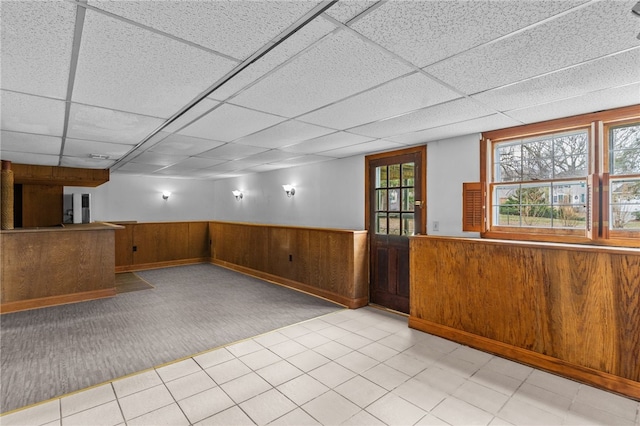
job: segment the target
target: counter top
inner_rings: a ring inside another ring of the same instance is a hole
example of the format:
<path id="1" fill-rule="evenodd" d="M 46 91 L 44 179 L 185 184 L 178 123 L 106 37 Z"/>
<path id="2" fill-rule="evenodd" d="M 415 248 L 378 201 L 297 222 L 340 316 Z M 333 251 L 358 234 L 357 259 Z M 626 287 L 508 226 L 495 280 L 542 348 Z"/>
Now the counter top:
<path id="1" fill-rule="evenodd" d="M 20 228 L 9 230 L 1 230 L 0 233 L 4 234 L 21 233 L 48 232 L 80 231 L 110 230 L 122 229 L 123 226 L 113 224 L 105 222 L 92 222 L 94 223 L 78 224 L 62 224 L 58 226 L 50 227 Z"/>

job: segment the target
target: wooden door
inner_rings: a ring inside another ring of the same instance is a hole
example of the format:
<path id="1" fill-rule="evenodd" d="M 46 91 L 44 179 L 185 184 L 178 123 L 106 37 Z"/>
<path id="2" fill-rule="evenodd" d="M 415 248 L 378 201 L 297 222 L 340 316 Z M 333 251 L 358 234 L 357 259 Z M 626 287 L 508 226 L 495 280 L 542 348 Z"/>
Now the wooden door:
<path id="1" fill-rule="evenodd" d="M 426 209 L 424 188 L 426 184 L 426 145 L 395 152 L 374 155 L 366 157 L 367 171 L 367 227 L 370 237 L 370 302 L 401 312 L 409 313 L 409 236 L 425 232 Z"/>

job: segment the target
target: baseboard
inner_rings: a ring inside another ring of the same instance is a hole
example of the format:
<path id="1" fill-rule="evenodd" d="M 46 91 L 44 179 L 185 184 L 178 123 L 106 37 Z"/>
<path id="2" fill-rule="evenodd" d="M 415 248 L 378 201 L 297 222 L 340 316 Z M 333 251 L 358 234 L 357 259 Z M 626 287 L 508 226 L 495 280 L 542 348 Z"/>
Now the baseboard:
<path id="1" fill-rule="evenodd" d="M 350 298 L 342 295 L 317 288 L 309 285 L 285 278 L 264 272 L 256 270 L 235 264 L 212 258 L 209 260 L 213 264 L 262 279 L 316 296 L 320 297 L 347 307 L 353 309 L 367 306 L 368 302 L 368 297 L 356 298 Z"/>
<path id="2" fill-rule="evenodd" d="M 127 265 L 115 266 L 115 273 L 127 272 L 131 272 L 145 270 L 162 268 L 167 267 L 179 266 L 192 264 L 205 263 L 209 262 L 210 258 L 206 257 L 200 258 L 195 258 L 175 260 L 140 264 Z"/>
<path id="3" fill-rule="evenodd" d="M 104 298 L 116 296 L 115 288 L 105 289 L 55 296 L 33 299 L 3 303 L 0 306 L 0 314 L 15 312 L 59 305 L 74 303 Z"/>
<path id="4" fill-rule="evenodd" d="M 409 316 L 409 327 L 441 337 L 521 363 L 525 364 L 587 384 L 591 385 L 635 399 L 640 401 L 640 382 L 635 381 L 604 372 L 571 363 L 533 351 L 518 347 L 460 330 L 421 319 L 414 316 Z"/>

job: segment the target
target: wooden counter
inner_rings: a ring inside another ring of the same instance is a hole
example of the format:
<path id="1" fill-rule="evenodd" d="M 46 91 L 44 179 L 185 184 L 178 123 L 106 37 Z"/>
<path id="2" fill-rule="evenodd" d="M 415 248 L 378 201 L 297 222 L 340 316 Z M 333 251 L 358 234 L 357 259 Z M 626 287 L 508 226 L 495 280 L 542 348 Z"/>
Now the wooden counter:
<path id="1" fill-rule="evenodd" d="M 410 244 L 411 277 L 410 326 L 464 344 L 640 400 L 640 280 L 640 249 L 561 244 L 418 236 L 412 238 Z"/>
<path id="2" fill-rule="evenodd" d="M 119 226 L 103 223 L 92 223 L 54 227 L 6 230 L 0 231 L 0 241 L 2 257 L 2 270 L 0 274 L 0 312 L 4 313 L 113 296 L 115 295 L 115 267 L 114 232 Z"/>

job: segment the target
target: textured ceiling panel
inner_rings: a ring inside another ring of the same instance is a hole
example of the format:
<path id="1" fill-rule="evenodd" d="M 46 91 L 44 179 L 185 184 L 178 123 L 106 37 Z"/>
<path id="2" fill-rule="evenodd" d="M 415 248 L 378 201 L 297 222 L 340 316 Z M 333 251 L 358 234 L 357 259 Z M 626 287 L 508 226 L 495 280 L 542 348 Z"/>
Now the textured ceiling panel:
<path id="1" fill-rule="evenodd" d="M 523 123 L 500 114 L 494 114 L 494 115 L 447 125 L 421 131 L 410 133 L 388 139 L 392 141 L 409 145 L 414 145 L 458 136 L 516 126 Z"/>
<path id="2" fill-rule="evenodd" d="M 281 168 L 276 165 L 270 164 L 260 164 L 262 165 L 257 165 L 249 168 L 243 169 L 243 172 L 252 173 L 257 173 L 266 172 L 279 169 L 279 168 Z"/>
<path id="3" fill-rule="evenodd" d="M 75 167 L 79 168 L 100 169 L 106 169 L 110 167 L 115 163 L 111 160 L 102 160 L 89 158 L 73 157 L 69 157 L 63 156 L 60 161 L 60 165 L 64 167 Z"/>
<path id="4" fill-rule="evenodd" d="M 62 141 L 61 137 L 55 137 L 8 131 L 0 131 L 1 138 L 0 149 L 2 153 L 2 159 L 6 160 L 5 153 L 10 151 L 14 152 L 31 153 L 53 155 L 58 155 L 60 152 Z"/>
<path id="5" fill-rule="evenodd" d="M 246 158 L 242 160 L 250 163 L 252 162 L 256 164 L 272 163 L 284 160 L 301 156 L 300 154 L 286 152 L 279 150 L 270 150 Z"/>
<path id="6" fill-rule="evenodd" d="M 460 97 L 457 93 L 449 89 L 420 73 L 416 73 L 409 76 L 394 80 L 376 88 L 337 103 L 300 117 L 299 120 L 334 128 L 339 129 L 345 129 L 386 118 L 440 103 Z"/>
<path id="7" fill-rule="evenodd" d="M 39 165 L 50 166 L 58 166 L 59 162 L 59 158 L 58 155 L 48 155 L 28 153 L 6 151 L 2 151 L 2 160 L 9 161 L 19 164 Z"/>
<path id="8" fill-rule="evenodd" d="M 173 134 L 153 146 L 149 151 L 167 154 L 196 155 L 220 146 L 224 144 L 224 142 L 219 142 L 177 134 Z"/>
<path id="9" fill-rule="evenodd" d="M 73 101 L 99 106 L 166 118 L 172 115 L 230 70 L 236 63 L 193 47 L 88 10 L 86 16 L 73 96 Z"/>
<path id="10" fill-rule="evenodd" d="M 347 31 L 339 31 L 325 38 L 313 47 L 234 98 L 233 102 L 242 105 L 291 117 L 331 103 L 414 70 Z"/>
<path id="11" fill-rule="evenodd" d="M 276 148 L 297 143 L 309 139 L 334 132 L 334 130 L 305 123 L 294 120 L 290 120 L 283 123 L 278 124 L 272 127 L 237 140 L 235 143 L 268 148 Z"/>
<path id="12" fill-rule="evenodd" d="M 313 154 L 325 151 L 344 147 L 369 141 L 373 138 L 344 132 L 337 132 L 335 133 L 308 140 L 294 145 L 288 146 L 282 149 L 284 151 L 303 154 Z"/>
<path id="13" fill-rule="evenodd" d="M 317 163 L 330 160 L 334 160 L 336 157 L 323 156 L 319 155 L 305 155 L 303 156 L 280 161 L 270 163 L 278 166 L 282 168 L 292 167 L 304 165 Z"/>
<path id="14" fill-rule="evenodd" d="M 377 0 L 352 0 L 348 1 L 339 1 L 333 4 L 326 12 L 326 14 L 339 21 L 345 23 L 352 19 L 379 1 Z"/>
<path id="15" fill-rule="evenodd" d="M 303 50 L 327 34 L 336 29 L 334 25 L 322 17 L 318 17 L 300 30 L 295 33 L 257 61 L 250 65 L 225 84 L 209 96 L 214 99 L 223 100 L 227 98 L 264 75 Z"/>
<path id="16" fill-rule="evenodd" d="M 170 166 L 171 170 L 177 170 L 184 171 L 201 169 L 210 167 L 225 162 L 225 160 L 209 158 L 191 157 Z"/>
<path id="17" fill-rule="evenodd" d="M 127 113 L 101 108 L 77 104 L 71 104 L 67 134 L 71 138 L 135 145 L 147 136 L 155 129 L 162 124 L 163 120 L 156 118 Z"/>
<path id="18" fill-rule="evenodd" d="M 266 148 L 244 145 L 240 145 L 232 143 L 229 143 L 222 146 L 200 154 L 201 157 L 206 157 L 219 158 L 227 160 L 237 160 L 266 151 Z"/>
<path id="19" fill-rule="evenodd" d="M 151 152 L 147 151 L 134 158 L 132 161 L 137 163 L 141 163 L 162 166 L 168 166 L 184 160 L 188 158 L 188 156 L 171 155 L 156 153 Z"/>
<path id="20" fill-rule="evenodd" d="M 154 172 L 165 166 L 129 162 L 125 164 L 118 168 L 119 169 L 113 173 L 118 173 L 123 172 L 139 174 L 149 174 Z"/>
<path id="21" fill-rule="evenodd" d="M 629 8 L 619 6 L 624 2 L 614 1 L 601 1 L 592 4 L 577 11 L 500 41 L 471 50 L 455 57 L 426 68 L 428 72 L 469 95 L 543 74 L 622 50 L 638 46 L 638 18 L 630 12 L 631 2 Z"/>
<path id="22" fill-rule="evenodd" d="M 1 56 L 2 70 L 0 81 L 0 88 L 65 99 L 66 95 L 71 58 L 76 11 L 76 7 L 67 2 L 41 1 L 1 1 L 0 5 L 2 18 L 1 33 Z"/>
<path id="23" fill-rule="evenodd" d="M 227 104 L 223 104 L 200 119 L 178 132 L 185 135 L 228 142 L 271 126 L 285 120 L 284 118 L 269 114 L 259 112 Z"/>
<path id="24" fill-rule="evenodd" d="M 640 82 L 640 48 L 623 53 L 603 58 L 599 60 L 546 75 L 533 79 L 474 95 L 476 99 L 498 110 L 503 111 L 528 107 L 577 96 L 587 91 L 595 91 L 613 86 L 621 86 Z"/>
<path id="25" fill-rule="evenodd" d="M 107 155 L 109 160 L 116 160 L 124 156 L 131 148 L 131 146 L 111 143 L 100 142 L 72 139 L 67 138 L 64 145 L 63 154 L 64 156 L 77 157 L 84 157 L 88 158 L 90 154 Z"/>
<path id="26" fill-rule="evenodd" d="M 202 1 L 91 1 L 89 4 L 183 39 L 239 59 L 246 58 L 311 10 L 320 1 L 230 1 L 206 0 Z"/>
<path id="27" fill-rule="evenodd" d="M 372 141 L 324 152 L 323 155 L 332 157 L 341 158 L 352 156 L 384 151 L 389 150 L 395 150 L 404 148 L 406 145 L 396 143 L 384 140 L 376 140 Z"/>
<path id="28" fill-rule="evenodd" d="M 492 115 L 493 111 L 467 99 L 460 99 L 420 110 L 390 119 L 381 121 L 350 129 L 350 132 L 378 138 L 383 138 L 435 127 L 478 117 Z"/>
<path id="29" fill-rule="evenodd" d="M 1 102 L 1 129 L 7 130 L 56 136 L 62 136 L 64 124 L 65 102 L 60 100 L 56 100 L 6 91 L 0 92 Z"/>
<path id="30" fill-rule="evenodd" d="M 634 84 L 616 88 L 608 89 L 597 91 L 573 98 L 513 111 L 507 111 L 508 115 L 524 122 L 531 123 L 557 118 L 592 112 L 600 110 L 613 108 L 636 104 L 640 104 L 640 84 Z"/>
<path id="31" fill-rule="evenodd" d="M 163 128 L 163 131 L 172 133 L 178 131 L 182 128 L 189 124 L 196 119 L 219 104 L 220 103 L 205 98 L 192 107 L 175 120 L 168 125 Z"/>

